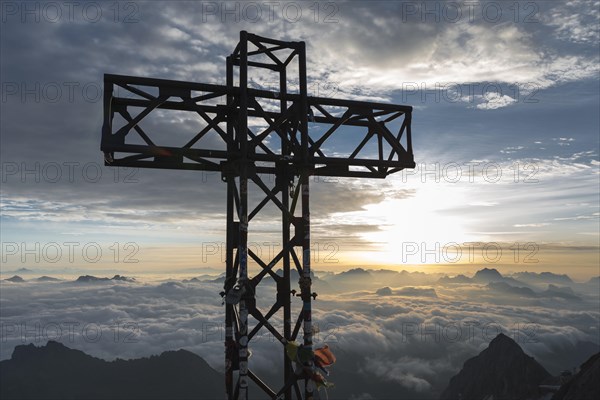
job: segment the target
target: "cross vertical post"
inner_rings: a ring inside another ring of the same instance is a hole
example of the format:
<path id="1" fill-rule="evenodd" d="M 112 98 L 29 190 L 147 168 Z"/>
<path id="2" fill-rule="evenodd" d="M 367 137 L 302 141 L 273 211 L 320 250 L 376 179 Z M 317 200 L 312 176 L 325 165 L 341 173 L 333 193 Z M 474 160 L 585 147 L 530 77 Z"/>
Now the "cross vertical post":
<path id="1" fill-rule="evenodd" d="M 309 110 L 307 100 L 306 50 L 304 41 L 297 44 L 297 49 L 299 61 L 299 88 L 300 96 L 299 103 L 300 107 L 299 118 L 299 127 L 301 139 L 301 146 L 303 167 L 300 179 L 301 189 L 301 202 L 303 234 L 302 243 L 302 275 L 299 282 L 303 304 L 303 345 L 306 351 L 312 352 L 313 348 L 312 316 L 311 267 L 310 212 L 310 192 L 309 181 L 314 164 L 311 164 L 311 156 L 309 149 L 308 116 Z M 314 382 L 307 376 L 305 379 L 305 399 L 312 399 L 314 389 Z M 311 373 L 313 366 L 312 360 L 308 360 L 305 365 L 306 373 Z"/>
<path id="2" fill-rule="evenodd" d="M 238 214 L 239 220 L 239 245 L 238 249 L 240 262 L 238 283 L 243 291 L 239 306 L 239 400 L 248 400 L 248 308 L 247 299 L 250 289 L 248 279 L 248 171 L 249 164 L 248 153 L 248 104 L 247 87 L 248 79 L 247 48 L 248 43 L 246 31 L 240 31 L 239 66 L 239 112 L 237 134 L 241 156 L 239 160 L 239 168 L 240 172 L 239 179 L 240 201 Z"/>
<path id="3" fill-rule="evenodd" d="M 291 341 L 291 323 L 291 292 L 290 281 L 291 277 L 290 264 L 290 246 L 291 242 L 290 231 L 291 220 L 290 219 L 290 207 L 289 200 L 290 178 L 293 178 L 286 156 L 290 156 L 291 152 L 286 140 L 289 134 L 288 125 L 284 124 L 281 129 L 285 136 L 281 138 L 281 153 L 284 158 L 279 164 L 276 177 L 276 183 L 281 192 L 281 200 L 283 208 L 281 213 L 282 217 L 282 224 L 283 276 L 282 293 L 278 293 L 278 297 L 283 303 L 283 335 L 286 341 Z M 279 91 L 281 99 L 279 107 L 281 116 L 287 111 L 287 101 L 285 100 L 287 93 L 287 79 L 286 68 L 280 68 L 279 73 Z M 284 378 L 284 382 L 290 382 L 294 373 L 292 363 L 286 353 L 285 347 L 283 352 Z M 287 386 L 283 394 L 285 399 L 292 399 L 291 386 Z"/>
<path id="4" fill-rule="evenodd" d="M 235 232 L 234 215 L 234 192 L 236 188 L 235 176 L 230 169 L 228 172 L 222 171 L 222 179 L 227 183 L 226 228 L 226 271 L 223 296 L 233 287 L 235 278 L 233 253 L 234 243 L 234 237 L 238 237 L 238 232 Z M 225 379 L 226 395 L 228 399 L 233 399 L 233 381 L 234 359 L 238 359 L 238 355 L 233 354 L 236 350 L 236 341 L 234 337 L 234 312 L 233 305 L 225 302 Z M 230 55 L 226 60 L 226 83 L 228 88 L 233 88 L 233 65 Z M 227 117 L 227 134 L 229 138 L 234 138 L 234 120 L 232 116 Z M 235 142 L 231 139 L 227 144 L 228 153 L 235 153 Z M 232 95 L 227 95 L 226 104 L 228 108 L 232 108 L 234 100 Z"/>

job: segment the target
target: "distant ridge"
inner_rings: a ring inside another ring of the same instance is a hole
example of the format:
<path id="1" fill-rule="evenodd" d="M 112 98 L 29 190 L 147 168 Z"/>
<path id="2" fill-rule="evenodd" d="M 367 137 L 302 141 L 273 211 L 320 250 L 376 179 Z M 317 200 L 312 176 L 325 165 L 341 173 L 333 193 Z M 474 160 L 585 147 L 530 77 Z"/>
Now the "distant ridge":
<path id="1" fill-rule="evenodd" d="M 350 276 L 354 276 L 358 277 L 363 276 L 368 276 L 371 274 L 368 270 L 361 268 L 355 268 L 340 272 L 337 277 Z"/>
<path id="2" fill-rule="evenodd" d="M 224 387 L 222 375 L 213 369 L 200 357 L 186 350 L 170 351 L 164 352 L 158 356 L 129 360 L 117 360 L 109 362 L 88 355 L 81 351 L 68 348 L 59 342 L 49 341 L 45 346 L 37 347 L 32 344 L 16 346 L 10 360 L 0 361 L 0 398 L 5 399 L 149 399 L 208 399 L 223 398 Z"/>
<path id="3" fill-rule="evenodd" d="M 518 287 L 512 286 L 507 283 L 502 281 L 503 282 L 490 282 L 486 287 L 490 290 L 504 294 L 522 297 L 537 297 L 536 293 L 531 289 L 526 287 Z"/>
<path id="4" fill-rule="evenodd" d="M 23 267 L 20 268 L 15 270 L 9 271 L 5 271 L 5 273 L 24 274 L 34 273 L 35 271 L 31 269 Z"/>
<path id="5" fill-rule="evenodd" d="M 35 279 L 35 280 L 39 282 L 57 282 L 62 280 L 60 279 L 48 276 L 42 276 Z"/>
<path id="6" fill-rule="evenodd" d="M 524 271 L 526 272 L 518 272 L 512 275 L 517 279 L 529 283 L 543 283 L 566 284 L 572 284 L 573 282 L 569 276 L 565 274 L 557 274 L 549 272 L 544 272 L 538 273 L 530 272 Z"/>
<path id="7" fill-rule="evenodd" d="M 116 274 L 118 275 L 114 275 L 112 278 L 104 277 L 98 277 L 90 275 L 79 276 L 75 282 L 81 283 L 100 282 L 113 280 L 111 281 L 115 281 L 136 282 L 135 278 L 123 276 Z"/>
<path id="8" fill-rule="evenodd" d="M 444 276 L 439 279 L 438 283 L 443 284 L 466 284 L 471 283 L 474 281 L 472 279 L 462 274 L 452 277 Z"/>
<path id="9" fill-rule="evenodd" d="M 596 276 L 598 277 L 593 277 L 589 279 L 586 283 L 587 284 L 596 285 L 600 285 L 600 276 Z"/>
<path id="10" fill-rule="evenodd" d="M 17 275 L 15 275 L 9 278 L 5 279 L 5 281 L 7 281 L 15 283 L 22 283 L 26 281 L 21 277 Z"/>

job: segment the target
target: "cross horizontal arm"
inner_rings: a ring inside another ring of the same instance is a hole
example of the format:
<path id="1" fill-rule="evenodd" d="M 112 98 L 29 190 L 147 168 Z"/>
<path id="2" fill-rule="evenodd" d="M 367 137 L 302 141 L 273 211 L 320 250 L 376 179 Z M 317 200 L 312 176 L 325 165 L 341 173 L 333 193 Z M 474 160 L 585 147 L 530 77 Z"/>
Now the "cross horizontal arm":
<path id="1" fill-rule="evenodd" d="M 240 95 L 240 87 L 107 74 L 105 78 L 105 105 L 109 115 L 105 115 L 101 148 L 107 155 L 108 165 L 151 168 L 204 170 L 219 171 L 218 165 L 223 161 L 244 157 L 253 162 L 261 162 L 256 167 L 257 173 L 276 173 L 275 164 L 285 158 L 292 164 L 304 164 L 310 175 L 383 178 L 390 173 L 414 167 L 409 126 L 412 107 L 391 104 L 305 96 L 311 123 L 326 126 L 327 132 L 319 137 L 309 131 L 307 148 L 297 145 L 300 139 L 284 125 L 294 126 L 302 119 L 301 98 L 299 94 L 247 89 L 248 102 L 247 115 L 268 122 L 267 130 L 253 131 L 250 126 L 245 155 L 239 147 L 232 148 L 229 144 L 235 142 L 234 133 L 226 131 L 220 124 L 237 117 L 240 111 L 237 99 Z M 151 128 L 141 126 L 150 116 L 157 117 L 162 110 L 190 111 L 204 127 L 187 138 L 187 142 L 178 147 L 171 142 L 182 133 L 170 132 L 151 133 Z M 382 157 L 380 152 L 367 150 L 364 140 L 350 143 L 355 135 L 344 131 L 345 127 L 363 127 L 368 131 L 375 123 L 383 134 L 382 144 L 391 150 L 392 157 Z M 403 117 L 403 135 L 393 136 L 385 125 L 387 121 Z M 332 152 L 332 140 L 355 146 L 345 156 Z M 290 104 L 285 111 L 276 112 L 263 104 L 274 99 Z M 286 141 L 290 154 L 286 155 L 271 144 L 273 137 Z M 135 143 L 127 134 L 131 129 L 143 134 L 144 144 Z M 115 115 L 125 116 L 125 125 L 116 126 Z M 135 118 L 128 116 L 133 109 L 142 109 Z M 118 96 L 112 91 L 115 86 L 126 95 Z M 227 104 L 218 100 L 225 95 L 231 99 Z"/>

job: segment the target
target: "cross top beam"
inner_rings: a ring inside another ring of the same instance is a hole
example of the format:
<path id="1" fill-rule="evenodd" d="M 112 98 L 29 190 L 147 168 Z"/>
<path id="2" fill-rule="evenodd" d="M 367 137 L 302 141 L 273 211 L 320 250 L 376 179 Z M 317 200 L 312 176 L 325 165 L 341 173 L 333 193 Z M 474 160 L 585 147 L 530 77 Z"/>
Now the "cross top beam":
<path id="1" fill-rule="evenodd" d="M 313 348 L 312 302 L 317 296 L 311 290 L 309 184 L 309 176 L 326 176 L 378 178 L 415 166 L 412 149 L 411 126 L 412 106 L 308 96 L 305 42 L 276 40 L 241 31 L 239 43 L 226 59 L 226 85 L 220 85 L 106 74 L 104 78 L 104 117 L 101 145 L 106 165 L 151 168 L 219 171 L 227 186 L 226 255 L 223 297 L 225 306 L 225 391 L 228 399 L 248 399 L 249 388 L 253 385 L 273 399 L 313 399 L 320 378 L 315 363 Z M 256 335 L 266 329 L 275 337 L 283 352 L 283 385 L 277 390 L 270 388 L 250 367 L 248 347 Z M 281 214 L 281 248 L 274 258 L 265 260 L 248 248 L 248 228 L 267 204 L 274 205 Z M 277 295 L 271 308 L 265 313 L 256 306 L 256 295 L 261 283 L 276 285 Z M 275 74 L 276 91 L 249 86 L 249 72 L 260 72 L 259 79 Z M 298 345 L 299 352 L 310 356 L 292 360 L 285 349 L 294 344 L 302 328 L 302 341 Z M 167 132 L 162 125 L 168 113 L 173 113 L 185 122 L 194 117 L 196 122 L 170 125 Z M 259 189 L 260 199 L 256 204 L 249 204 L 248 192 L 249 182 Z M 249 277 L 248 258 L 259 267 L 259 272 Z M 297 74 L 290 82 L 297 83 L 298 92 L 291 92 L 288 80 L 292 73 Z M 263 178 L 264 174 L 273 174 L 276 178 L 273 188 Z M 291 290 L 292 264 L 298 278 L 297 286 Z M 294 306 L 291 297 L 300 297 L 301 303 Z M 292 318 L 293 308 L 296 312 L 295 324 Z"/>

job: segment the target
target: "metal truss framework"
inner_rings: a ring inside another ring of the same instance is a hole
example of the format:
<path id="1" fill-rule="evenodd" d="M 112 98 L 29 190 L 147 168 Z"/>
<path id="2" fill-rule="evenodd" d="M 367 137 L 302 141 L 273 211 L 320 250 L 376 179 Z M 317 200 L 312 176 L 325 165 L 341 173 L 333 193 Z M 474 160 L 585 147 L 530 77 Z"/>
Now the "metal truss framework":
<path id="1" fill-rule="evenodd" d="M 311 309 L 316 293 L 311 293 L 309 176 L 381 178 L 405 168 L 414 168 L 411 137 L 411 107 L 398 105 L 308 96 L 305 43 L 274 40 L 241 31 L 239 44 L 226 60 L 226 86 L 106 74 L 104 80 L 104 118 L 101 147 L 105 155 L 105 164 L 112 166 L 219 171 L 227 187 L 226 274 L 224 287 L 226 336 L 225 340 L 226 374 L 226 392 L 228 399 L 248 399 L 248 384 L 252 381 L 271 398 L 312 399 L 315 387 L 308 373 L 314 368 L 310 360 L 297 369 L 286 355 L 285 345 L 297 338 L 302 328 L 302 347 L 312 352 L 313 331 Z M 248 367 L 248 347 L 257 334 L 266 329 L 283 345 L 284 381 L 280 388 L 272 389 Z M 267 204 L 274 205 L 281 213 L 281 248 L 272 260 L 264 260 L 248 248 L 248 228 Z M 185 112 L 201 120 L 204 128 L 189 137 L 183 146 L 166 145 L 170 138 L 186 136 L 186 132 L 162 132 L 161 137 L 155 137 L 141 127 L 141 122 L 153 114 L 159 121 L 167 111 Z M 277 75 L 279 85 L 278 92 L 249 88 L 248 67 L 266 70 Z M 275 301 L 267 312 L 256 307 L 256 294 L 263 279 L 269 274 L 278 289 Z M 292 297 L 298 292 L 291 285 L 291 265 L 299 272 L 298 284 L 302 307 L 292 316 Z M 287 70 L 292 62 L 297 62 L 298 93 L 289 93 Z M 248 181 L 260 188 L 262 200 L 249 209 Z M 259 274 L 248 276 L 248 257 L 260 267 Z M 344 156 L 331 151 L 341 143 L 350 148 Z M 358 135 L 347 133 L 350 126 L 362 131 L 355 144 L 347 144 Z M 275 185 L 270 187 L 263 174 L 275 174 Z M 389 126 L 400 126 L 394 133 Z M 255 320 L 250 328 L 249 315 Z M 114 90 L 126 94 L 119 97 Z"/>

